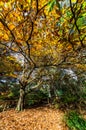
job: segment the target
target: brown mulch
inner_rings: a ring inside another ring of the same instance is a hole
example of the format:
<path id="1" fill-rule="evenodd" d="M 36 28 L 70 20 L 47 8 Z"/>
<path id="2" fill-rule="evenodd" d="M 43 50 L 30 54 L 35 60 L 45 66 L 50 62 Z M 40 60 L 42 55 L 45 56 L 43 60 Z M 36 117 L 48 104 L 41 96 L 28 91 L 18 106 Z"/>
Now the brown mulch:
<path id="1" fill-rule="evenodd" d="M 38 108 L 28 109 L 21 112 L 18 112 L 14 110 L 10 110 L 6 111 L 0 113 L 0 130 L 68 130 L 63 121 L 64 113 L 62 111 L 53 109 L 46 107 L 40 107 Z"/>

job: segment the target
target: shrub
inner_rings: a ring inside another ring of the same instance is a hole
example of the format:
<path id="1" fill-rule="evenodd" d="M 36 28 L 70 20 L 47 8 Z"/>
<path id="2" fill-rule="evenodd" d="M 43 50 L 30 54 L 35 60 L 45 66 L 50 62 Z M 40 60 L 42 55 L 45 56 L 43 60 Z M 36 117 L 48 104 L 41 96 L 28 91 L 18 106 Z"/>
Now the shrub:
<path id="1" fill-rule="evenodd" d="M 69 113 L 65 115 L 65 121 L 67 125 L 69 128 L 69 130 L 86 130 L 86 121 L 81 115 L 74 111 L 73 111 L 69 112 Z"/>
<path id="2" fill-rule="evenodd" d="M 47 101 L 47 94 L 41 91 L 42 90 L 36 90 L 38 91 L 33 91 L 27 94 L 25 98 L 26 105 L 31 106 L 36 105 L 40 104 L 39 105 L 45 101 Z"/>

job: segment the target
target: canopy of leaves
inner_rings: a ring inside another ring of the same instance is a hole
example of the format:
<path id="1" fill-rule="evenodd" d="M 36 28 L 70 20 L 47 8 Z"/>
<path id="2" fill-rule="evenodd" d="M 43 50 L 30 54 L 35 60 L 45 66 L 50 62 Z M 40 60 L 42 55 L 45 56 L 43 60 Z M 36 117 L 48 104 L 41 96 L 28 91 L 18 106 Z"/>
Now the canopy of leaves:
<path id="1" fill-rule="evenodd" d="M 22 53 L 22 54 L 30 64 L 45 65 L 53 64 L 55 65 L 59 63 L 66 57 L 75 50 L 79 49 L 84 46 L 85 46 L 85 40 L 86 40 L 85 36 L 86 26 L 85 21 L 86 17 L 85 13 L 86 3 L 85 1 L 74 1 L 70 0 L 68 6 L 65 1 L 65 3 L 61 1 L 54 0 L 48 1 L 42 0 L 44 1 L 27 1 L 29 0 L 21 1 L 22 0 L 16 1 L 13 0 L 5 1 L 2 0 L 0 3 L 0 8 L 1 6 L 0 13 L 0 32 L 1 44 L 3 44 L 8 47 L 10 42 L 11 45 L 9 49 L 10 49 L 16 52 Z"/>
<path id="2" fill-rule="evenodd" d="M 36 80 L 42 80 L 43 76 L 47 76 L 51 78 L 52 80 L 55 75 L 53 77 L 52 73 L 47 73 L 50 71 L 47 71 L 49 67 L 56 67 L 56 68 L 60 66 L 62 68 L 72 68 L 76 70 L 78 68 L 79 71 L 86 70 L 86 54 L 85 50 L 86 44 L 86 33 L 85 35 L 86 29 L 86 1 L 84 0 L 71 0 L 67 1 L 59 0 L 60 1 L 54 0 L 47 0 L 49 1 L 43 0 L 12 0 L 6 1 L 8 0 L 3 0 L 1 1 L 0 2 L 0 39 L 1 61 L 1 67 L 0 71 L 4 71 L 11 74 L 16 71 L 20 71 L 21 69 L 20 65 L 19 64 L 16 60 L 13 55 L 8 55 L 2 56 L 6 53 L 4 52 L 9 52 L 10 54 L 17 53 L 18 55 L 22 55 L 23 62 L 22 63 L 23 68 L 22 71 L 22 75 L 24 75 L 20 79 L 22 86 L 24 86 L 28 84 L 28 79 L 33 78 L 34 78 L 35 72 L 32 74 L 33 70 L 37 70 L 39 67 L 39 71 L 35 74 L 38 76 Z M 52 82 L 47 82 L 49 83 L 48 85 Z"/>

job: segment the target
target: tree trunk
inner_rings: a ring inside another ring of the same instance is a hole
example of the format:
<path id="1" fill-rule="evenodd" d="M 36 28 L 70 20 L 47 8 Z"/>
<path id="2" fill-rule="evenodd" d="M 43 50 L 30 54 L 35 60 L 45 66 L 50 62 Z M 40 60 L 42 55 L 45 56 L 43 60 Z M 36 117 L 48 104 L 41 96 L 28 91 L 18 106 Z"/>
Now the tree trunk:
<path id="1" fill-rule="evenodd" d="M 25 86 L 23 89 L 21 86 L 20 91 L 20 95 L 16 109 L 16 110 L 21 111 L 24 109 L 24 105 L 25 93 Z"/>
<path id="2" fill-rule="evenodd" d="M 23 71 L 19 78 L 19 82 L 21 86 L 20 87 L 20 94 L 18 102 L 16 109 L 16 110 L 21 111 L 24 109 L 25 93 L 25 89 L 28 84 L 28 80 L 29 80 L 31 73 L 32 75 L 33 69 L 33 68 L 30 70 L 28 61 L 25 59 L 24 58 L 24 62 Z"/>

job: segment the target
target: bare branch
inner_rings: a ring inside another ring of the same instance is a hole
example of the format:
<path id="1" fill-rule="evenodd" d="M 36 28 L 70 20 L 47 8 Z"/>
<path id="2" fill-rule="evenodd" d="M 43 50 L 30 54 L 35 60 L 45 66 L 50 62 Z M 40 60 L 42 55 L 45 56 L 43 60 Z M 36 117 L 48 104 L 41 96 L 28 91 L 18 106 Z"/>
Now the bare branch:
<path id="1" fill-rule="evenodd" d="M 38 0 L 36 0 L 36 15 L 37 15 L 39 11 L 38 6 Z"/>
<path id="2" fill-rule="evenodd" d="M 14 42 L 17 46 L 21 52 L 21 53 L 25 58 L 26 60 L 30 62 L 29 56 L 28 58 L 25 53 L 21 47 L 20 45 L 19 47 L 19 44 L 16 40 L 15 36 L 8 26 L 3 19 L 0 19 L 0 21 L 4 26 L 5 27 L 6 27 L 11 34 L 13 39 L 12 38 L 12 42 Z"/>
<path id="3" fill-rule="evenodd" d="M 71 0 L 70 1 L 70 6 L 73 17 L 74 21 L 74 25 L 75 25 L 79 35 L 79 40 L 81 44 L 82 47 L 84 47 L 83 40 L 82 41 L 80 37 L 81 33 L 80 30 L 77 24 L 77 22 L 78 16 L 76 18 L 76 14 L 74 13 L 77 13 L 73 11 L 73 8 Z M 79 15 L 79 14 L 81 11 L 82 6 L 81 6 L 77 14 L 77 15 Z"/>

